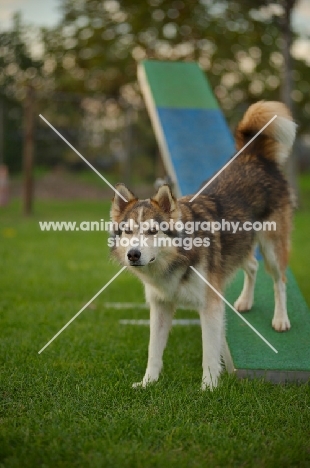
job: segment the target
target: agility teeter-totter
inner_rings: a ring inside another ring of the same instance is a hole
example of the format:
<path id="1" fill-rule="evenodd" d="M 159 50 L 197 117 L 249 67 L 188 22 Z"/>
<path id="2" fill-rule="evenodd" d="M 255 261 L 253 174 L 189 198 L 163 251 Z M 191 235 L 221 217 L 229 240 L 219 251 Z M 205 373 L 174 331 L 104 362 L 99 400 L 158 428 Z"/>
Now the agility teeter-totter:
<path id="1" fill-rule="evenodd" d="M 196 193 L 204 180 L 215 174 L 236 152 L 233 138 L 204 73 L 197 64 L 190 62 L 164 62 L 147 60 L 141 63 L 138 70 L 138 78 L 161 153 L 166 170 L 173 183 L 175 192 L 178 196 Z M 243 315 L 249 323 L 274 346 L 278 353 L 273 352 L 228 306 L 226 311 L 227 323 L 227 340 L 229 351 L 226 360 L 227 367 L 241 377 L 262 377 L 274 382 L 297 381 L 306 381 L 310 379 L 310 312 L 291 271 L 287 271 L 287 305 L 292 329 L 284 334 L 272 330 L 271 323 L 274 307 L 273 283 L 271 277 L 264 271 L 264 266 L 260 263 L 255 290 L 255 303 L 251 311 Z M 243 273 L 239 271 L 235 280 L 226 290 L 226 298 L 232 305 L 238 297 L 243 287 Z"/>

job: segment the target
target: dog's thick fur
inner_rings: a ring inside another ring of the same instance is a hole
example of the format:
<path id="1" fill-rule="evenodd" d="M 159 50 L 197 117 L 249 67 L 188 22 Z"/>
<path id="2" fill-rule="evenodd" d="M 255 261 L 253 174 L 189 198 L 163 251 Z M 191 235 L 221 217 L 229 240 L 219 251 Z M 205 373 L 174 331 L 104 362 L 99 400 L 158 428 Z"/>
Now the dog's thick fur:
<path id="1" fill-rule="evenodd" d="M 157 381 L 162 367 L 162 358 L 176 306 L 181 303 L 198 310 L 202 325 L 203 363 L 202 389 L 216 387 L 221 370 L 221 358 L 225 344 L 224 304 L 218 295 L 202 281 L 190 267 L 195 267 L 221 295 L 227 282 L 238 268 L 244 268 L 245 276 L 243 290 L 233 306 L 240 312 L 250 310 L 253 304 L 255 278 L 258 265 L 253 253 L 255 246 L 259 244 L 267 270 L 274 280 L 275 307 L 272 325 L 276 331 L 289 331 L 290 323 L 286 308 L 285 271 L 288 261 L 293 199 L 288 183 L 283 172 L 283 166 L 289 155 L 295 136 L 296 126 L 283 103 L 261 101 L 250 107 L 236 129 L 236 142 L 238 151 L 277 113 L 276 119 L 191 203 L 189 195 L 176 200 L 168 186 L 163 185 L 152 199 L 139 200 L 121 183 L 115 188 L 127 199 L 127 203 L 116 193 L 112 204 L 111 217 L 116 224 L 133 218 L 137 225 L 145 220 L 168 221 L 210 221 L 221 220 L 245 222 L 276 221 L 276 231 L 238 231 L 234 234 L 230 231 L 208 232 L 210 247 L 199 246 L 186 251 L 182 246 L 156 247 L 153 242 L 154 232 L 143 232 L 148 238 L 148 247 L 112 247 L 112 255 L 141 279 L 145 286 L 146 299 L 150 304 L 150 336 L 148 361 L 145 375 L 139 385 L 145 386 L 151 382 Z M 181 237 L 185 234 L 173 229 L 168 231 L 155 233 L 157 237 Z M 114 233 L 129 238 L 138 235 L 138 230 Z M 198 229 L 191 237 L 205 238 L 206 233 Z"/>

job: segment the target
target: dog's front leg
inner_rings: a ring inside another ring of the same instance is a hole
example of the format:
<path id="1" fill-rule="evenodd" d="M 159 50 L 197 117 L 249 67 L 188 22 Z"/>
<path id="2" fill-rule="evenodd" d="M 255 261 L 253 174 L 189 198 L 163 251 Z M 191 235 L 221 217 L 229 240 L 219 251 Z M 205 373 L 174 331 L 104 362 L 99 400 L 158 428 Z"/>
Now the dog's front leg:
<path id="1" fill-rule="evenodd" d="M 150 336 L 148 354 L 148 361 L 146 371 L 142 381 L 133 384 L 133 388 L 139 386 L 146 387 L 149 383 L 157 381 L 162 367 L 162 361 L 163 353 L 165 348 L 172 323 L 172 319 L 174 311 L 174 306 L 170 303 L 160 302 L 156 300 L 150 300 Z"/>
<path id="2" fill-rule="evenodd" d="M 211 390 L 217 386 L 219 376 L 222 370 L 221 363 L 222 342 L 224 334 L 224 305 L 222 299 L 207 286 L 206 301 L 206 307 L 200 311 L 200 316 L 202 331 L 202 340 L 203 358 L 202 365 L 203 369 L 202 386 L 202 390 L 205 390 L 208 386 Z"/>

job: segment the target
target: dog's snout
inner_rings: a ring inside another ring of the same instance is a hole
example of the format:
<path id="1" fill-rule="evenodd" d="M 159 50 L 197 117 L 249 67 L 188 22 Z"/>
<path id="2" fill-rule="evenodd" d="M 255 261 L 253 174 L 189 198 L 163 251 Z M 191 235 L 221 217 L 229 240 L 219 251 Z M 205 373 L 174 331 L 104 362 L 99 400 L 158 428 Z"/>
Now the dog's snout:
<path id="1" fill-rule="evenodd" d="M 141 252 L 139 250 L 135 249 L 130 249 L 128 253 L 127 252 L 127 256 L 130 262 L 136 262 L 140 259 L 141 255 Z"/>

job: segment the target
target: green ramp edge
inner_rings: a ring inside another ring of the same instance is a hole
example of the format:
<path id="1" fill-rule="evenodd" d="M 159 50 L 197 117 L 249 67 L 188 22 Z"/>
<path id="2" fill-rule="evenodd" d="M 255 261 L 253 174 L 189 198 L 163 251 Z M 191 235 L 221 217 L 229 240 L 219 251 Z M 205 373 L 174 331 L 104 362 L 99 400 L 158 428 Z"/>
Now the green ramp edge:
<path id="1" fill-rule="evenodd" d="M 195 62 L 174 62 L 146 60 L 142 62 L 149 84 L 152 90 L 153 97 L 156 107 L 181 108 L 212 109 L 219 109 L 219 106 L 215 98 L 211 88 L 202 70 Z"/>
<path id="2" fill-rule="evenodd" d="M 242 314 L 247 321 L 277 350 L 277 354 L 265 343 L 227 306 L 226 310 L 227 330 L 227 341 L 230 351 L 235 371 L 240 377 L 261 376 L 269 380 L 276 382 L 288 380 L 296 380 L 307 381 L 310 377 L 310 348 L 309 344 L 310 330 L 310 315 L 308 307 L 299 289 L 295 279 L 289 268 L 287 272 L 287 307 L 292 329 L 286 332 L 277 332 L 272 328 L 271 323 L 274 311 L 274 295 L 272 278 L 265 272 L 263 262 L 260 263 L 255 291 L 255 300 L 251 311 Z M 227 288 L 226 295 L 227 300 L 233 305 L 242 290 L 243 282 L 243 272 L 239 271 L 233 283 Z"/>

